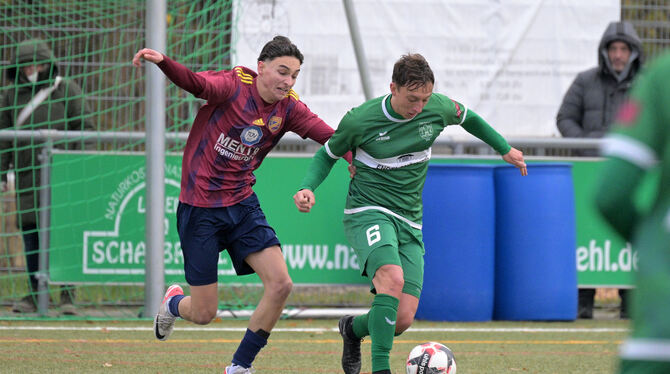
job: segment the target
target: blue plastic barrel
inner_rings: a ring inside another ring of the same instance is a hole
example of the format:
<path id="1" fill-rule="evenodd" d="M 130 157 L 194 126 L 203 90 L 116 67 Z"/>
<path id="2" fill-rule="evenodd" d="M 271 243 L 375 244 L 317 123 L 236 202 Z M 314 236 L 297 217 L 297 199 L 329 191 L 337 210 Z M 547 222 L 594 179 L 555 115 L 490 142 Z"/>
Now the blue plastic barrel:
<path id="1" fill-rule="evenodd" d="M 494 320 L 575 320 L 577 307 L 576 234 L 574 190 L 570 164 L 547 163 L 528 165 L 529 176 L 521 177 L 518 169 L 511 166 L 501 166 L 495 169 L 496 218 L 496 247 Z"/>
<path id="2" fill-rule="evenodd" d="M 494 289 L 493 285 L 494 275 L 495 226 L 493 165 L 437 165 L 431 164 L 428 169 L 428 173 L 423 192 L 424 213 L 423 218 L 423 235 L 425 246 L 425 260 L 423 288 L 416 315 L 417 319 L 440 321 L 487 321 L 492 319 Z"/>

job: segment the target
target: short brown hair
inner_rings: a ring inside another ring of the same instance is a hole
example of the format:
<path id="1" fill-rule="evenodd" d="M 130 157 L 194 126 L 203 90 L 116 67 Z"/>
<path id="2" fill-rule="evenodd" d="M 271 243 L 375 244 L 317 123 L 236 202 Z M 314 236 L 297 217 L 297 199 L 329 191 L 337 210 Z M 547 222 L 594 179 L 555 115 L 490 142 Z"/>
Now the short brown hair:
<path id="1" fill-rule="evenodd" d="M 413 54 L 409 53 L 400 57 L 400 58 L 394 65 L 392 77 L 392 82 L 401 87 L 405 86 L 409 89 L 415 89 L 423 86 L 428 83 L 434 84 L 434 75 L 428 63 L 424 57 L 417 53 Z"/>
<path id="2" fill-rule="evenodd" d="M 258 61 L 270 61 L 278 57 L 289 56 L 297 58 L 302 65 L 304 58 L 296 45 L 291 42 L 289 38 L 279 35 L 277 35 L 270 41 L 265 44 L 257 60 Z"/>

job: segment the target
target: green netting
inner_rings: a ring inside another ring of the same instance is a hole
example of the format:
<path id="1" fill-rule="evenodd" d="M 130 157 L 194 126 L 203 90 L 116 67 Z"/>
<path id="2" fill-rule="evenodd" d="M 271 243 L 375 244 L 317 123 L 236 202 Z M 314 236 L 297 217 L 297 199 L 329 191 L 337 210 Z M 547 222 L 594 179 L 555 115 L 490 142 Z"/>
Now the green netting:
<path id="1" fill-rule="evenodd" d="M 103 134 L 143 132 L 145 127 L 144 104 L 144 69 L 133 68 L 131 60 L 136 51 L 145 46 L 146 1 L 82 1 L 61 0 L 57 1 L 0 1 L 0 57 L 2 68 L 1 84 L 3 101 L 0 107 L 0 129 L 24 131 L 10 139 L 0 138 L 1 179 L 7 183 L 1 195 L 0 220 L 0 316 L 23 316 L 32 314 L 12 314 L 13 305 L 23 298 L 37 295 L 28 282 L 23 244 L 24 234 L 31 236 L 72 231 L 84 225 L 91 228 L 109 226 L 104 210 L 114 200 L 103 194 L 105 181 L 116 175 L 132 175 L 139 168 L 126 157 L 119 157 L 96 168 L 89 165 L 102 155 L 138 153 L 144 151 L 144 136 L 126 140 L 124 136 L 70 136 L 50 140 L 54 153 L 80 151 L 77 161 L 90 166 L 76 180 L 53 177 L 52 191 L 66 191 L 50 201 L 39 195 L 44 189 L 42 169 L 71 171 L 82 166 L 67 159 L 45 163 L 40 156 L 45 147 L 44 130 L 88 130 Z M 229 68 L 233 47 L 230 43 L 234 22 L 232 1 L 167 1 L 167 53 L 194 70 Z M 59 315 L 59 302 L 72 295 L 79 315 L 136 317 L 144 301 L 142 284 L 127 285 L 124 274 L 107 274 L 105 280 L 97 283 L 57 282 L 50 275 L 50 316 Z M 167 85 L 167 132 L 187 131 L 200 103 L 173 85 Z M 63 259 L 61 266 L 49 270 L 61 274 L 77 272 L 81 262 L 71 254 L 82 252 L 73 239 L 69 244 L 66 238 L 49 247 L 49 256 Z M 17 121 L 23 109 L 42 89 L 54 87 L 21 124 Z M 49 232 L 42 231 L 47 226 L 40 212 L 72 211 L 71 217 L 63 216 L 52 221 Z M 47 65 L 35 85 L 16 71 L 27 72 L 35 65 Z M 127 228 L 129 236 L 142 238 L 144 229 L 143 224 Z M 76 221 L 86 211 L 100 217 L 88 222 Z M 180 154 L 182 142 L 168 143 L 168 151 Z M 51 51 L 54 57 L 42 54 L 42 46 Z M 56 76 L 64 79 L 56 86 Z"/>
<path id="2" fill-rule="evenodd" d="M 145 70 L 132 67 L 131 60 L 136 51 L 145 46 L 146 1 L 76 0 L 19 1 L 0 0 L 0 55 L 2 96 L 4 100 L 0 106 L 0 174 L 6 186 L 0 197 L 0 318 L 34 318 L 40 315 L 31 311 L 39 289 L 29 285 L 23 239 L 44 241 L 41 246 L 48 249 L 47 272 L 49 301 L 46 317 L 61 317 L 67 310 L 59 305 L 68 299 L 73 299 L 79 318 L 135 318 L 140 314 L 144 301 L 143 271 L 144 239 L 145 116 Z M 167 4 L 167 48 L 164 52 L 195 71 L 229 68 L 235 46 L 231 42 L 239 2 L 214 0 L 169 0 Z M 180 156 L 184 138 L 167 142 L 166 192 L 166 282 L 183 281 L 183 262 L 175 229 L 174 212 L 179 185 Z M 369 301 L 367 287 L 333 287 L 326 293 L 322 287 L 302 287 L 288 300 L 291 306 L 343 306 L 366 305 Z M 175 86 L 167 83 L 166 132 L 172 134 L 187 132 L 202 102 Z M 245 309 L 254 307 L 261 295 L 261 288 L 257 284 L 220 286 L 220 309 Z M 41 89 L 54 88 L 20 125 L 17 120 L 28 103 Z M 47 65 L 34 84 L 15 71 L 27 72 L 35 65 Z M 49 139 L 44 130 L 72 131 Z M 53 57 L 38 52 L 42 46 L 52 51 Z M 30 257 L 39 263 L 39 251 L 35 249 Z M 27 308 L 28 313 L 14 313 L 15 307 Z M 22 49 L 30 51 L 21 59 L 17 59 Z M 57 75 L 64 79 L 55 87 Z"/>

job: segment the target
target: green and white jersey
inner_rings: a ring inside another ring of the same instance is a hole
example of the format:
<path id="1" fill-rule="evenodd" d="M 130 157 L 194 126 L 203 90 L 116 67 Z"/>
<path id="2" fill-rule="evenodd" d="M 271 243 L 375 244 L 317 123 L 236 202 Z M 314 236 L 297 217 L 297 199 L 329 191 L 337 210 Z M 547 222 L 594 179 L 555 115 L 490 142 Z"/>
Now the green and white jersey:
<path id="1" fill-rule="evenodd" d="M 416 228 L 421 228 L 422 216 L 422 192 L 425 180 L 433 142 L 446 126 L 462 124 L 466 118 L 467 108 L 443 95 L 434 92 L 421 113 L 411 119 L 405 119 L 391 109 L 391 94 L 370 100 L 351 110 L 344 116 L 334 134 L 324 147 L 330 158 L 339 158 L 349 151 L 353 152 L 353 164 L 356 168 L 356 174 L 351 182 L 347 199 L 345 213 L 350 214 L 370 209 L 380 210 L 399 218 Z"/>
<path id="2" fill-rule="evenodd" d="M 661 176 L 658 187 L 658 194 L 655 204 L 655 209 L 666 211 L 670 208 L 670 105 L 667 101 L 670 96 L 670 54 L 667 54 L 649 66 L 647 70 L 642 73 L 632 89 L 629 100 L 620 109 L 614 130 L 606 139 L 603 155 L 616 157 L 627 161 L 646 171 L 659 164 Z M 670 216 L 668 226 L 670 230 Z"/>
<path id="3" fill-rule="evenodd" d="M 603 215 L 614 228 L 631 242 L 639 252 L 639 262 L 635 279 L 636 288 L 632 300 L 633 319 L 631 336 L 620 346 L 620 373 L 631 374 L 655 372 L 670 372 L 670 314 L 670 236 L 670 102 L 670 54 L 666 54 L 648 66 L 638 77 L 630 93 L 629 100 L 620 109 L 616 124 L 611 134 L 607 137 L 603 153 L 609 157 L 603 169 L 603 178 L 596 198 Z M 640 182 L 651 168 L 660 173 L 654 205 L 649 212 L 638 210 L 630 196 L 634 195 Z"/>

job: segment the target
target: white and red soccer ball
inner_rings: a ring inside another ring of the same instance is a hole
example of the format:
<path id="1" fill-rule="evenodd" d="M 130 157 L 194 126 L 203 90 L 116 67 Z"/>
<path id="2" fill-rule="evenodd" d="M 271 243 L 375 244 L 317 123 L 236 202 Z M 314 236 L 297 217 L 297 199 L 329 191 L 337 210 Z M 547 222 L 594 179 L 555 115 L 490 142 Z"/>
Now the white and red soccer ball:
<path id="1" fill-rule="evenodd" d="M 448 347 L 436 342 L 428 342 L 416 346 L 410 352 L 407 360 L 406 369 L 406 374 L 456 374 L 457 369 L 453 353 Z"/>

